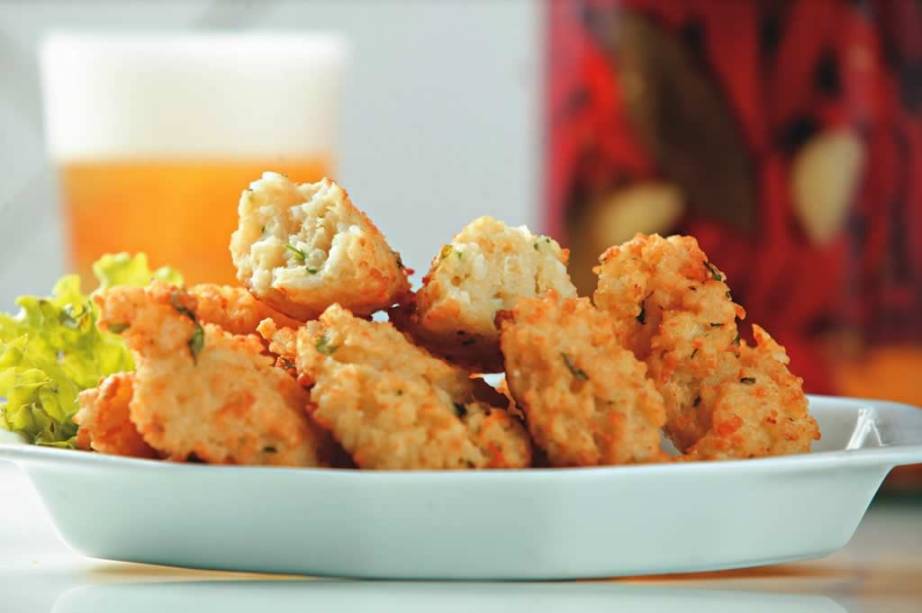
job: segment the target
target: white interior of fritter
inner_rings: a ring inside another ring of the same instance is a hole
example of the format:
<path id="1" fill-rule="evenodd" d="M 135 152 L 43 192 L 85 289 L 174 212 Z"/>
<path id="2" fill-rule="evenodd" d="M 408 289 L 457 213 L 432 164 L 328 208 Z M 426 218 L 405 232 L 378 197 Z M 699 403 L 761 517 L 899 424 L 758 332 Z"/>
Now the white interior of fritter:
<path id="1" fill-rule="evenodd" d="M 256 292 L 272 286 L 307 287 L 319 285 L 332 264 L 342 258 L 350 237 L 361 235 L 362 229 L 357 225 L 348 222 L 342 190 L 332 182 L 326 181 L 311 184 L 295 185 L 280 176 L 264 176 L 263 180 L 254 185 L 252 197 L 256 198 L 255 221 L 259 232 L 251 244 L 249 251 L 253 262 L 250 284 Z"/>
<path id="2" fill-rule="evenodd" d="M 488 254 L 476 240 L 466 240 L 463 233 L 441 251 L 437 274 L 446 280 L 449 296 L 463 305 L 472 307 L 463 311 L 475 313 L 484 326 L 492 328 L 493 317 L 498 310 L 511 307 L 515 299 L 525 296 L 537 296 L 553 288 L 565 297 L 574 294 L 559 246 L 548 237 L 533 234 L 524 226 L 503 229 L 504 238 L 496 237 L 496 243 L 508 247 Z"/>

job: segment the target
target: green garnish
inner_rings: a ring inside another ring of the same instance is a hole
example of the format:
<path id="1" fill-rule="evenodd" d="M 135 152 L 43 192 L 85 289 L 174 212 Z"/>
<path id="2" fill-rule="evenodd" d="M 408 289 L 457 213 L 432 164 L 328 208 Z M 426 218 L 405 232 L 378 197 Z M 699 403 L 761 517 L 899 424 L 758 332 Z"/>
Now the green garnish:
<path id="1" fill-rule="evenodd" d="M 741 384 L 750 385 L 755 384 L 757 380 L 753 377 L 743 377 L 739 380 Z"/>
<path id="2" fill-rule="evenodd" d="M 114 334 L 118 335 L 120 334 L 130 327 L 130 324 L 123 322 L 114 323 L 107 326 L 108 331 Z"/>
<path id="3" fill-rule="evenodd" d="M 577 367 L 572 361 L 569 355 L 565 353 L 561 352 L 561 356 L 566 366 L 573 376 L 578 379 L 585 381 L 589 379 L 588 374 L 583 370 Z"/>
<path id="4" fill-rule="evenodd" d="M 722 328 L 724 325 L 724 323 L 714 322 L 713 322 L 708 325 L 712 328 Z"/>
<path id="5" fill-rule="evenodd" d="M 115 334 L 127 328 L 120 323 L 110 325 L 108 332 L 97 328 L 98 313 L 89 295 L 82 293 L 78 275 L 63 276 L 55 285 L 51 297 L 21 296 L 16 301 L 20 309 L 17 315 L 0 313 L 0 405 L 0 427 L 22 435 L 29 443 L 72 448 L 77 428 L 72 419 L 78 408 L 76 399 L 79 392 L 97 385 L 101 379 L 111 374 L 134 370 L 134 362 L 123 340 Z M 131 255 L 121 253 L 102 256 L 92 267 L 101 289 L 121 285 L 144 286 L 155 278 L 181 286 L 183 277 L 168 267 L 150 271 L 145 254 Z"/>
<path id="6" fill-rule="evenodd" d="M 456 257 L 460 260 L 463 256 L 463 252 L 456 250 L 451 244 L 447 244 L 442 246 L 439 253 L 438 260 L 440 262 L 444 260 L 454 253 Z"/>
<path id="7" fill-rule="evenodd" d="M 197 362 L 197 358 L 204 346 L 204 330 L 198 321 L 195 313 L 181 303 L 181 295 L 179 291 L 174 291 L 169 298 L 172 306 L 177 312 L 191 320 L 195 326 L 192 335 L 188 341 L 187 344 L 194 362 Z"/>
<path id="8" fill-rule="evenodd" d="M 197 362 L 197 357 L 203 349 L 205 340 L 203 327 L 198 323 L 196 321 L 194 330 L 192 335 L 187 343 L 194 362 Z"/>
<path id="9" fill-rule="evenodd" d="M 295 246 L 288 242 L 285 246 L 287 250 L 291 251 L 294 255 L 295 259 L 300 263 L 305 263 L 307 255 L 304 251 Z"/>
<path id="10" fill-rule="evenodd" d="M 741 339 L 740 334 L 738 331 L 733 341 L 731 342 L 735 345 L 740 345 Z"/>
<path id="11" fill-rule="evenodd" d="M 195 313 L 181 303 L 181 293 L 175 290 L 170 297 L 170 301 L 172 306 L 177 312 L 195 322 L 198 320 Z"/>
<path id="12" fill-rule="evenodd" d="M 718 271 L 716 267 L 708 261 L 705 261 L 704 264 L 712 279 L 720 281 L 724 281 L 723 275 Z"/>
<path id="13" fill-rule="evenodd" d="M 457 417 L 462 418 L 467 415 L 467 410 L 464 404 L 456 402 L 453 402 L 454 411 Z"/>
<path id="14" fill-rule="evenodd" d="M 327 355 L 332 355 L 338 348 L 337 346 L 329 344 L 329 340 L 325 334 L 320 336 L 317 340 L 315 344 L 315 349 L 322 354 Z"/>
<path id="15" fill-rule="evenodd" d="M 307 256 L 306 252 L 293 245 L 289 243 L 285 245 L 286 249 L 292 252 L 296 260 L 301 264 L 305 264 L 306 262 Z M 306 271 L 310 274 L 316 274 L 320 270 L 312 266 L 306 266 Z"/>

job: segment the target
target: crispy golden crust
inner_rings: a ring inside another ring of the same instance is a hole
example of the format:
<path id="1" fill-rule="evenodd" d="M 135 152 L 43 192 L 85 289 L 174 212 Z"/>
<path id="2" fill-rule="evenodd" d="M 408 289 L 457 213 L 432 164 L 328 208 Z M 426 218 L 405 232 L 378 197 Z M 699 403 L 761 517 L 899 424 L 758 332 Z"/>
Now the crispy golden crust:
<path id="1" fill-rule="evenodd" d="M 298 375 L 296 366 L 297 354 L 297 330 L 293 328 L 279 327 L 272 319 L 266 319 L 257 326 L 257 332 L 266 342 L 268 351 L 275 359 L 275 366 L 283 370 L 296 379 Z"/>
<path id="2" fill-rule="evenodd" d="M 463 413 L 460 407 L 455 407 L 458 412 L 462 412 L 462 420 L 473 443 L 483 454 L 486 468 L 525 468 L 531 464 L 532 453 L 530 440 L 520 421 L 507 411 L 484 402 L 474 401 L 465 404 Z"/>
<path id="3" fill-rule="evenodd" d="M 314 184 L 296 184 L 279 174 L 267 172 L 242 193 L 239 205 L 239 226 L 231 237 L 230 250 L 240 280 L 259 298 L 292 317 L 303 320 L 315 317 L 331 304 L 338 303 L 358 314 L 368 314 L 388 307 L 401 300 L 410 291 L 406 272 L 398 254 L 390 248 L 382 234 L 366 215 L 354 206 L 345 190 L 328 178 Z"/>
<path id="4" fill-rule="evenodd" d="M 665 457 L 660 450 L 661 432 L 665 417 L 662 399 L 646 376 L 646 367 L 619 344 L 612 331 L 608 318 L 593 307 L 587 298 L 560 298 L 553 291 L 544 297 L 520 299 L 512 310 L 499 313 L 500 341 L 505 361 L 508 385 L 517 403 L 525 413 L 529 429 L 537 444 L 544 449 L 553 466 L 587 466 L 661 461 Z"/>
<path id="5" fill-rule="evenodd" d="M 472 380 L 466 372 L 436 358 L 412 344 L 389 323 L 370 322 L 355 316 L 334 304 L 316 321 L 309 322 L 298 331 L 296 342 L 298 369 L 302 383 L 311 387 L 312 415 L 351 455 L 361 469 L 446 469 L 524 467 L 530 464 L 530 443 L 523 427 L 500 408 L 485 404 L 476 389 L 482 382 Z M 290 334 L 283 331 L 269 345 L 281 355 L 290 355 Z"/>
<path id="6" fill-rule="evenodd" d="M 97 387 L 82 391 L 78 397 L 79 409 L 73 419 L 79 427 L 76 441 L 79 448 L 110 454 L 146 458 L 157 458 L 157 453 L 143 439 L 129 417 L 129 406 L 133 392 L 133 375 L 129 373 L 119 373 L 106 377 Z"/>
<path id="7" fill-rule="evenodd" d="M 468 224 L 433 260 L 422 286 L 412 301 L 392 312 L 392 319 L 398 327 L 409 332 L 426 347 L 449 360 L 483 372 L 498 372 L 502 366 L 498 335 L 494 320 L 498 310 L 511 308 L 519 298 L 540 295 L 552 289 L 564 296 L 575 296 L 575 289 L 568 276 L 566 266 L 569 253 L 548 237 L 531 234 L 525 227 L 512 228 L 490 217 L 481 217 Z"/>
<path id="8" fill-rule="evenodd" d="M 710 428 L 687 450 L 691 459 L 714 459 L 747 458 L 809 452 L 812 441 L 820 438 L 819 428 L 814 418 L 809 415 L 807 400 L 802 390 L 802 380 L 792 375 L 787 368 L 789 360 L 783 347 L 779 346 L 760 326 L 752 326 L 757 346 L 742 345 L 740 361 L 724 365 L 725 371 L 716 378 L 720 383 L 702 387 L 702 406 L 713 407 L 709 414 Z"/>
<path id="9" fill-rule="evenodd" d="M 749 457 L 753 448 L 767 449 L 766 453 L 786 453 L 809 450 L 810 435 L 801 446 L 761 446 L 755 443 L 745 445 L 738 435 L 732 449 L 712 439 L 716 427 L 728 430 L 718 422 L 725 409 L 718 410 L 724 397 L 749 398 L 764 387 L 739 385 L 740 373 L 752 358 L 740 337 L 736 321 L 745 317 L 744 309 L 733 303 L 723 274 L 711 263 L 693 237 L 673 236 L 665 239 L 657 235 L 637 235 L 634 239 L 606 251 L 600 258 L 599 283 L 594 298 L 595 304 L 609 315 L 619 341 L 647 363 L 650 376 L 664 399 L 667 413 L 666 431 L 679 450 L 701 457 Z M 778 426 L 761 419 L 762 410 L 754 410 L 747 423 L 759 425 L 739 431 L 752 438 L 758 428 L 765 437 L 775 438 Z M 781 378 L 774 365 L 775 380 L 782 382 L 787 394 L 803 397 L 799 381 L 787 373 L 786 361 L 779 366 L 787 375 Z M 807 433 L 816 422 L 791 405 L 791 415 Z M 706 436 L 710 442 L 696 447 Z M 743 420 L 745 411 L 735 415 Z M 760 403 L 750 402 L 753 409 Z"/>
<path id="10" fill-rule="evenodd" d="M 254 334 L 258 325 L 263 319 L 270 319 L 278 326 L 295 328 L 301 325 L 301 321 L 291 318 L 256 298 L 246 288 L 213 284 L 199 284 L 188 288 L 188 293 L 196 298 L 196 314 L 200 322 L 215 324 L 231 334 Z"/>
<path id="11" fill-rule="evenodd" d="M 147 443 L 169 459 L 181 461 L 194 457 L 209 463 L 315 466 L 326 464 L 329 451 L 327 436 L 312 424 L 303 410 L 308 401 L 307 394 L 292 378 L 273 366 L 259 339 L 251 335 L 233 335 L 212 324 L 199 325 L 195 320 L 196 298 L 182 290 L 156 282 L 146 288 L 116 287 L 98 294 L 95 299 L 100 311 L 100 327 L 119 330 L 135 357 L 134 391 L 130 406 L 130 418 Z"/>
<path id="12" fill-rule="evenodd" d="M 708 425 L 698 406 L 701 382 L 712 375 L 728 354 L 737 355 L 739 351 L 736 317 L 744 317 L 744 311 L 732 302 L 722 274 L 712 265 L 693 237 L 673 236 L 665 239 L 657 235 L 638 235 L 631 241 L 609 249 L 600 257 L 601 264 L 596 270 L 600 280 L 594 296 L 594 303 L 609 315 L 620 342 L 648 364 L 649 372 L 665 401 L 668 418 L 666 430 L 677 447 L 683 451 L 702 436 Z"/>

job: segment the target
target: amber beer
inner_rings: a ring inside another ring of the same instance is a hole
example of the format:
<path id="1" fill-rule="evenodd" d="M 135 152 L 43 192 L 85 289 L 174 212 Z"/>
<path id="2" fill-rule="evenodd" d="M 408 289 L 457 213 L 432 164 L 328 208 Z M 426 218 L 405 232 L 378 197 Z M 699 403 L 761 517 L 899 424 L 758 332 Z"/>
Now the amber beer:
<path id="1" fill-rule="evenodd" d="M 170 264 L 183 272 L 188 282 L 234 282 L 234 273 L 226 245 L 236 224 L 236 209 L 241 191 L 265 170 L 279 171 L 298 181 L 314 181 L 334 174 L 335 127 L 344 54 L 344 42 L 332 35 L 230 34 L 116 36 L 55 34 L 43 41 L 42 58 L 47 132 L 50 154 L 58 170 L 70 265 L 89 282 L 92 262 L 106 252 L 146 252 L 153 265 Z"/>
<path id="2" fill-rule="evenodd" d="M 234 271 L 228 252 L 229 235 L 236 226 L 236 207 L 241 191 L 264 170 L 269 169 L 283 173 L 298 181 L 313 181 L 332 174 L 330 160 L 319 155 L 312 159 L 278 161 L 270 158 L 247 161 L 74 161 L 62 164 L 59 171 L 63 205 L 70 236 L 70 259 L 75 270 L 88 279 L 91 275 L 91 264 L 103 253 L 125 251 L 144 251 L 154 264 L 168 263 L 182 271 L 188 282 L 234 283 Z"/>

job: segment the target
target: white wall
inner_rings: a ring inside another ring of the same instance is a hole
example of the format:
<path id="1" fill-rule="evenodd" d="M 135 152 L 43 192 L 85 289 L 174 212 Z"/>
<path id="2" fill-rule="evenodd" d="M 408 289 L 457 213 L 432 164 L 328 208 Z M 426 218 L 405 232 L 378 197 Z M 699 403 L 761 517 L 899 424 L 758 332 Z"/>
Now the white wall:
<path id="1" fill-rule="evenodd" d="M 369 212 L 410 266 L 425 270 L 429 259 L 451 235 L 474 216 L 490 213 L 512 223 L 539 227 L 541 137 L 540 118 L 542 51 L 541 3 L 524 0 L 466 1 L 393 0 L 381 2 L 225 2 L 196 0 L 176 3 L 152 2 L 0 3 L 0 165 L 4 180 L 0 182 L 0 307 L 8 308 L 16 294 L 46 291 L 65 267 L 53 174 L 45 158 L 41 125 L 41 104 L 35 53 L 40 34 L 48 28 L 189 30 L 198 28 L 339 30 L 351 38 L 353 57 L 344 92 L 339 176 L 358 204 Z"/>

